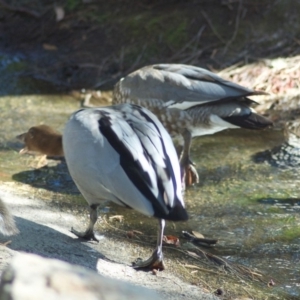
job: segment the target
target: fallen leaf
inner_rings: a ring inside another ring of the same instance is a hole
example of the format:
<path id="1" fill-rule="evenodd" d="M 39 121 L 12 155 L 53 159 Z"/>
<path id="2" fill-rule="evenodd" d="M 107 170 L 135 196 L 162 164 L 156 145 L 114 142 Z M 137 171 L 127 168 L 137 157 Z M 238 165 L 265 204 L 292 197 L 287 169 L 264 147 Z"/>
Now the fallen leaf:
<path id="1" fill-rule="evenodd" d="M 188 254 L 193 257 L 199 258 L 200 256 L 193 252 L 189 251 L 187 251 L 187 255 Z"/>
<path id="2" fill-rule="evenodd" d="M 197 238 L 205 238 L 204 235 L 203 235 L 200 233 L 196 231 L 192 231 L 192 234 Z"/>
<path id="3" fill-rule="evenodd" d="M 44 43 L 43 46 L 44 50 L 51 51 L 57 51 L 58 49 L 55 45 Z"/>
<path id="4" fill-rule="evenodd" d="M 124 216 L 122 215 L 117 215 L 109 217 L 109 221 L 116 220 L 120 222 L 122 222 L 124 218 Z"/>
<path id="5" fill-rule="evenodd" d="M 163 236 L 163 241 L 167 244 L 175 245 L 176 246 L 180 246 L 180 242 L 178 237 L 170 235 L 166 235 L 168 236 Z"/>

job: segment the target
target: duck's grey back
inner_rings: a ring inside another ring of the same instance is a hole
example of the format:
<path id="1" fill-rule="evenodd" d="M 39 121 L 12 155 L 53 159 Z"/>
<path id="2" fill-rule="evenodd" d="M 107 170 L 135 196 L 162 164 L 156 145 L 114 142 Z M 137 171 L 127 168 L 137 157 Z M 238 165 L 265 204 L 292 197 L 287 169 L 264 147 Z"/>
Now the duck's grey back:
<path id="1" fill-rule="evenodd" d="M 114 103 L 131 102 L 125 98 L 129 98 L 133 104 L 135 99 L 143 100 L 141 104 L 146 102 L 144 101 L 153 102 L 159 100 L 165 105 L 170 105 L 174 107 L 174 103 L 191 102 L 188 107 L 224 99 L 230 99 L 260 94 L 264 94 L 223 79 L 215 74 L 205 69 L 193 66 L 178 64 L 158 64 L 144 67 L 128 75 L 119 81 L 114 90 Z M 179 105 L 177 108 L 183 109 Z"/>

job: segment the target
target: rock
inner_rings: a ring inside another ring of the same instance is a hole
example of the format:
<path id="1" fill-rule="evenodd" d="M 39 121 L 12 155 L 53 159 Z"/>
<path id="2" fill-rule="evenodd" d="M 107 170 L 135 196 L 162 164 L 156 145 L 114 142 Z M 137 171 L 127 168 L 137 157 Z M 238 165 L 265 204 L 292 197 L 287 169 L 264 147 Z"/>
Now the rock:
<path id="1" fill-rule="evenodd" d="M 136 300 L 141 299 L 145 300 L 159 299 L 157 295 L 151 291 L 145 288 L 135 286 L 118 280 L 106 278 L 92 271 L 79 266 L 75 266 L 59 260 L 45 258 L 32 254 L 28 254 L 23 253 L 17 255 L 13 258 L 11 263 L 3 272 L 0 285 L 0 299 L 5 300 L 38 300 L 42 299 L 47 300 L 83 300 L 118 300 L 127 299 Z"/>
<path id="2" fill-rule="evenodd" d="M 19 231 L 16 226 L 13 217 L 10 212 L 6 205 L 0 197 L 0 233 L 4 235 L 13 235 L 19 233 Z"/>

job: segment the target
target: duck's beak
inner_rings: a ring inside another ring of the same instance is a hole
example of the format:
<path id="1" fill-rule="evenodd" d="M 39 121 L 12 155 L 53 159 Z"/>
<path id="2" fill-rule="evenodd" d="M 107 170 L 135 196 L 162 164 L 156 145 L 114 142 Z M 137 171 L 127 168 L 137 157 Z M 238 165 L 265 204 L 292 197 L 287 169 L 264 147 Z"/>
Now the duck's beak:
<path id="1" fill-rule="evenodd" d="M 27 132 L 16 136 L 16 140 L 17 139 L 22 142 L 25 143 L 25 139 Z M 19 154 L 23 154 L 28 152 L 28 149 L 25 145 L 25 147 L 19 151 Z"/>
<path id="2" fill-rule="evenodd" d="M 27 133 L 27 132 L 16 136 L 16 139 L 20 140 L 21 142 L 25 142 L 25 137 Z"/>
<path id="3" fill-rule="evenodd" d="M 24 154 L 28 152 L 28 149 L 29 148 L 25 147 L 19 151 L 19 154 Z"/>

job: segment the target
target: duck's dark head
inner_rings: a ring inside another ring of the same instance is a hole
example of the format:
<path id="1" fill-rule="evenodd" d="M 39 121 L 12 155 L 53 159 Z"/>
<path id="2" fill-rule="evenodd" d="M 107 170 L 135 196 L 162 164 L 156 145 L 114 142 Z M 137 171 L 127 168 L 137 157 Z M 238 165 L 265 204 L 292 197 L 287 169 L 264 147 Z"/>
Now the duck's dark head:
<path id="1" fill-rule="evenodd" d="M 26 132 L 17 136 L 16 138 L 25 143 L 25 147 L 20 150 L 20 154 L 31 152 L 36 152 L 47 155 L 54 156 L 63 156 L 62 143 L 62 135 L 51 127 L 47 125 L 40 125 L 32 127 Z"/>

